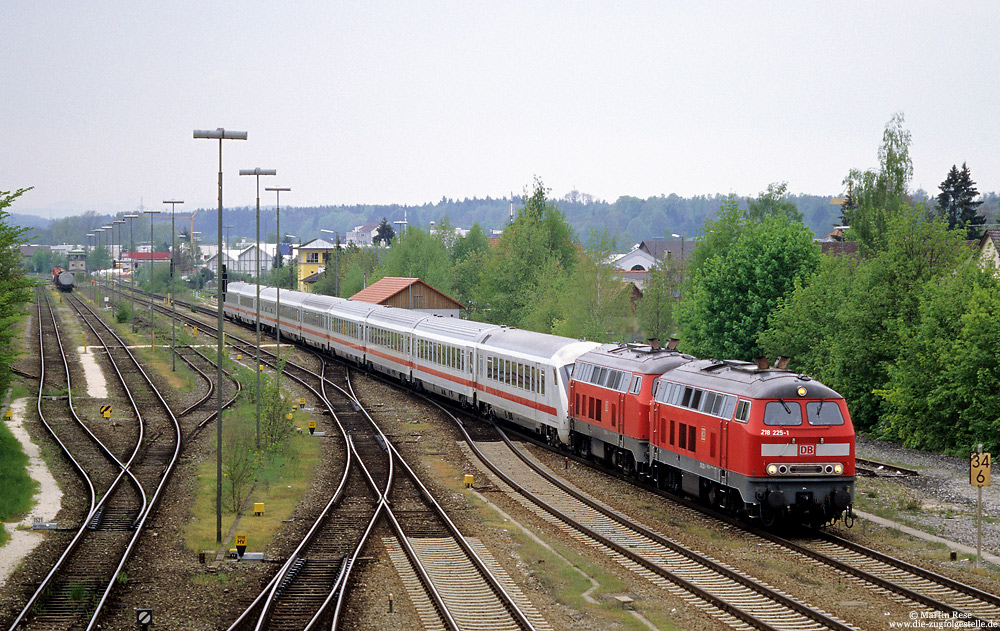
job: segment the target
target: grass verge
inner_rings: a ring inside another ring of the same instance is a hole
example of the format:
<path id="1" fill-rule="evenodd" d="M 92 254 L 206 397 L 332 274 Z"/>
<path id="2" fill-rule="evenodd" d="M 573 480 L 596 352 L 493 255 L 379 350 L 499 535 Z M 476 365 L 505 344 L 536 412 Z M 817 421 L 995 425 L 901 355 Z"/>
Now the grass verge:
<path id="1" fill-rule="evenodd" d="M 263 551 L 282 526 L 282 522 L 290 518 L 296 506 L 311 485 L 322 456 L 320 439 L 304 434 L 292 433 L 278 448 L 262 455 L 262 464 L 257 473 L 254 487 L 247 502 L 251 509 L 241 519 L 239 533 L 248 535 L 248 551 Z M 186 547 L 194 552 L 216 548 L 216 464 L 213 459 L 196 466 L 196 485 L 190 520 L 185 530 L 184 537 Z M 223 423 L 236 425 L 240 430 L 252 436 L 255 432 L 255 410 L 253 405 L 244 404 L 225 414 Z M 237 512 L 229 507 L 223 497 L 222 529 L 224 538 L 237 518 Z M 253 516 L 252 505 L 257 502 L 265 503 L 264 516 Z M 300 426 L 308 422 L 307 413 L 300 411 L 296 412 L 295 424 Z M 226 481 L 222 494 L 226 495 Z"/>
<path id="2" fill-rule="evenodd" d="M 4 423 L 0 422 L 0 521 L 10 521 L 24 516 L 29 511 L 33 504 L 33 496 L 38 488 L 38 483 L 29 476 L 27 468 L 29 460 L 27 456 L 23 451 L 19 442 Z"/>

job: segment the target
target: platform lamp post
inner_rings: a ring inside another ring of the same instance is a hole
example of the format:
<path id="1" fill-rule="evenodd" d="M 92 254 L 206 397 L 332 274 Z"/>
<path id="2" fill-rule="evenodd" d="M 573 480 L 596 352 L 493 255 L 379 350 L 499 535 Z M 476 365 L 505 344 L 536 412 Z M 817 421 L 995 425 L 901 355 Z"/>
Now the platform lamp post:
<path id="1" fill-rule="evenodd" d="M 164 200 L 163 203 L 171 205 L 171 239 L 170 262 L 170 295 L 172 326 L 172 336 L 171 340 L 172 356 L 172 371 L 176 371 L 176 319 L 175 296 L 175 220 L 176 204 L 183 204 L 184 202 L 180 200 Z"/>
<path id="2" fill-rule="evenodd" d="M 324 233 L 335 234 L 335 296 L 339 298 L 339 253 L 340 249 L 339 232 L 326 229 L 319 230 Z"/>
<path id="3" fill-rule="evenodd" d="M 255 271 L 256 279 L 256 375 L 257 382 L 256 395 L 256 448 L 260 450 L 260 375 L 261 371 L 260 356 L 260 339 L 261 335 L 260 318 L 260 212 L 259 176 L 264 175 L 276 175 L 276 170 L 257 167 L 253 169 L 240 169 L 239 175 L 254 175 L 256 180 L 256 236 L 255 255 L 256 267 Z"/>
<path id="4" fill-rule="evenodd" d="M 276 231 L 277 237 L 276 252 L 276 256 L 280 257 L 281 244 L 282 238 L 280 228 L 280 192 L 289 192 L 291 189 L 287 187 L 266 187 L 265 191 L 274 191 L 276 194 Z M 276 363 L 280 368 L 280 299 L 281 269 L 278 268 L 276 287 Z M 278 377 L 279 390 L 281 374 L 279 372 Z"/>
<path id="5" fill-rule="evenodd" d="M 113 241 L 113 223 L 102 227 L 106 235 L 106 250 L 109 255 L 109 261 L 112 261 L 110 254 Z M 108 279 L 110 280 L 113 276 L 113 266 L 109 271 Z M 105 291 L 109 292 L 108 288 L 111 282 L 105 285 Z M 110 294 L 105 297 L 109 298 Z"/>
<path id="6" fill-rule="evenodd" d="M 112 221 L 112 229 L 116 226 L 118 226 L 118 258 L 120 264 L 121 246 L 121 232 L 122 226 L 127 222 L 123 219 L 122 219 Z M 115 288 L 120 292 L 121 290 L 120 284 L 115 277 L 114 270 L 114 265 L 112 265 L 112 270 L 111 277 L 114 281 Z M 118 301 L 118 305 L 121 302 L 120 293 L 118 293 L 119 298 Z M 112 243 L 114 244 L 114 235 L 112 232 Z M 113 255 L 111 260 L 114 260 Z M 112 250 L 114 246 L 112 244 Z"/>
<path id="7" fill-rule="evenodd" d="M 218 319 L 217 354 L 217 382 L 220 386 L 223 382 L 223 348 L 222 335 L 224 322 L 223 299 L 221 276 L 223 193 L 222 141 L 226 139 L 237 140 L 247 140 L 247 131 L 227 131 L 223 127 L 215 130 L 194 130 L 193 138 L 219 139 L 218 204 L 218 247 L 219 255 L 217 259 L 217 311 Z M 216 501 L 217 523 L 217 542 L 222 543 L 222 425 L 223 421 L 222 412 L 222 387 L 217 387 L 217 494 Z"/>
<path id="8" fill-rule="evenodd" d="M 154 215 L 160 214 L 161 210 L 145 210 L 144 213 L 149 215 L 150 225 L 150 270 L 149 277 L 150 294 L 149 298 L 150 312 L 150 330 L 155 342 L 154 315 L 153 305 L 154 301 L 153 290 L 153 273 L 154 257 L 153 226 Z"/>
<path id="9" fill-rule="evenodd" d="M 93 231 L 95 239 L 95 252 L 98 245 L 102 245 L 100 237 L 105 228 L 101 227 L 102 228 L 95 228 Z M 94 298 L 97 303 L 98 309 L 100 308 L 100 284 L 97 282 L 95 282 L 96 288 L 96 294 Z M 98 276 L 98 281 L 100 275 L 99 270 L 95 270 Z"/>
<path id="10" fill-rule="evenodd" d="M 88 239 L 88 245 L 90 249 L 85 260 L 86 271 L 85 272 L 88 281 L 92 281 L 90 273 L 90 267 L 93 254 L 95 249 L 93 245 L 93 239 L 95 235 L 94 233 L 87 233 L 86 236 Z M 94 299 L 94 294 L 93 283 L 92 286 L 92 302 Z"/>
<path id="11" fill-rule="evenodd" d="M 135 254 L 134 239 L 134 220 L 140 215 L 132 213 L 124 215 L 124 218 L 129 220 L 130 244 L 130 265 L 131 269 L 130 278 L 131 312 L 130 317 L 132 323 L 131 330 L 133 333 L 136 331 L 135 320 L 134 302 L 135 298 L 135 262 L 134 258 Z"/>

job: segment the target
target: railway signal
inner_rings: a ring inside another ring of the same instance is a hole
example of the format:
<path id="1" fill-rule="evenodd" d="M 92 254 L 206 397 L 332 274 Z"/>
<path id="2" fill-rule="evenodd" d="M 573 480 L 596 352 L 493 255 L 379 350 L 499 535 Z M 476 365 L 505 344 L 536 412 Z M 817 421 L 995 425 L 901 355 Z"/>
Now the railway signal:
<path id="1" fill-rule="evenodd" d="M 244 534 L 237 534 L 235 537 L 236 548 L 238 557 L 242 559 L 246 550 L 247 546 L 247 536 Z"/>
<path id="2" fill-rule="evenodd" d="M 136 608 L 137 624 L 145 631 L 152 622 L 152 609 L 148 608 Z"/>
<path id="3" fill-rule="evenodd" d="M 112 410 L 112 405 L 104 405 L 100 407 L 101 416 L 106 419 L 110 418 Z"/>

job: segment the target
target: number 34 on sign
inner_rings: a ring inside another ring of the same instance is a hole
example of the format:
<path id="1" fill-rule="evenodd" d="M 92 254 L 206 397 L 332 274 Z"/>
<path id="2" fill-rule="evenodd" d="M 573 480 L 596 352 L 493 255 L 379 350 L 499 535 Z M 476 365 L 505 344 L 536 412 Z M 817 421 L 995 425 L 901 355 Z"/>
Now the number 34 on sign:
<path id="1" fill-rule="evenodd" d="M 991 454 L 988 452 L 972 452 L 970 458 L 970 485 L 976 487 L 991 486 L 990 471 L 991 473 Z"/>

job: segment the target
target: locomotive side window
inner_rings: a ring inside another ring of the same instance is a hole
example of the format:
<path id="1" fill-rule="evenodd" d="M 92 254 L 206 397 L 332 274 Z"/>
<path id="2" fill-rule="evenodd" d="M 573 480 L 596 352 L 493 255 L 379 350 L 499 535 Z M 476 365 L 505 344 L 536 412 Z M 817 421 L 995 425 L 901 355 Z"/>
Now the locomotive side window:
<path id="1" fill-rule="evenodd" d="M 674 446 L 675 442 L 675 421 L 671 419 L 670 424 L 669 444 Z"/>
<path id="2" fill-rule="evenodd" d="M 679 423 L 679 436 L 678 447 L 682 449 L 687 449 L 687 424 L 683 423 Z"/>
<path id="3" fill-rule="evenodd" d="M 820 402 L 806 402 L 807 419 L 810 425 L 844 425 L 844 420 L 839 407 L 835 402 L 818 401 Z"/>
<path id="4" fill-rule="evenodd" d="M 772 426 L 796 426 L 802 424 L 801 409 L 799 402 L 795 401 L 788 402 L 779 400 L 768 402 L 765 407 L 764 418 L 764 424 Z"/>
<path id="5" fill-rule="evenodd" d="M 740 400 L 736 408 L 736 414 L 734 419 L 738 422 L 746 423 L 749 419 L 750 407 L 750 401 L 744 400 Z"/>
<path id="6" fill-rule="evenodd" d="M 638 394 L 641 388 L 642 377 L 638 375 L 633 376 L 631 386 L 629 390 L 630 394 Z"/>
<path id="7" fill-rule="evenodd" d="M 688 427 L 688 450 L 695 453 L 696 443 L 696 437 L 695 426 L 692 425 Z"/>
<path id="8" fill-rule="evenodd" d="M 687 387 L 683 389 L 684 391 L 680 406 L 684 407 L 689 407 L 693 392 L 693 388 Z"/>

